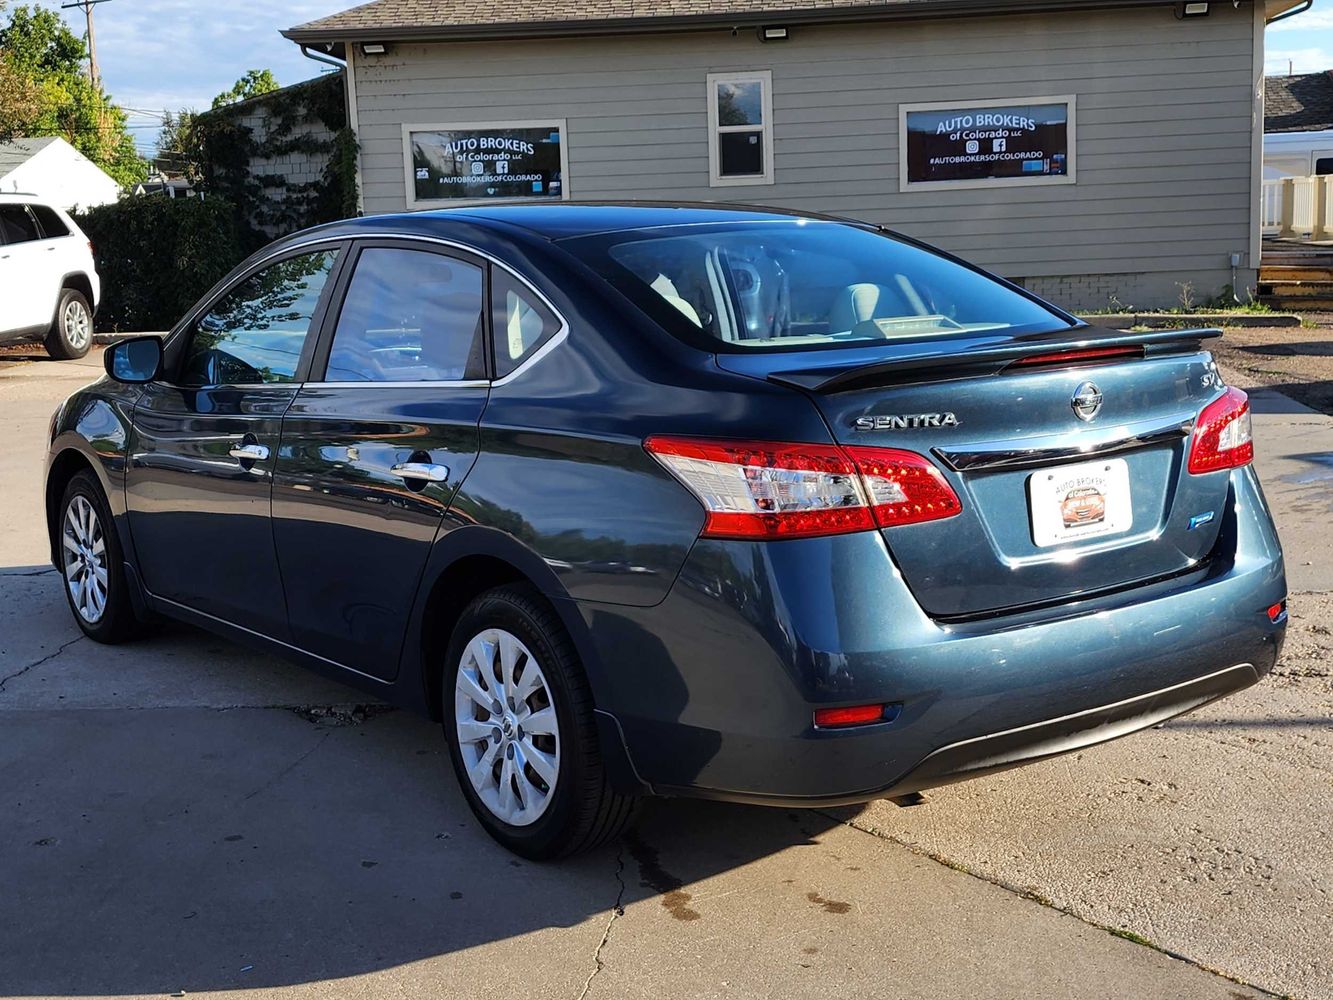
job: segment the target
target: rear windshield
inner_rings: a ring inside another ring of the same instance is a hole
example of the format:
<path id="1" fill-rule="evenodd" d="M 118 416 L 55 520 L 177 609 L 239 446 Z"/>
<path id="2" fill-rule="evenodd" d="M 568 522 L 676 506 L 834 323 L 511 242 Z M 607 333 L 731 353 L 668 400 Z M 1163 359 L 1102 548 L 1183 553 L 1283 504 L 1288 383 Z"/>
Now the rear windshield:
<path id="1" fill-rule="evenodd" d="M 972 336 L 980 332 L 1038 333 L 1067 329 L 1072 324 L 1051 309 L 969 267 L 882 233 L 836 223 L 795 220 L 779 223 L 701 225 L 613 234 L 567 241 L 565 245 L 669 330 L 714 351 L 797 350 L 844 345 L 867 346 L 867 342 L 935 339 Z"/>

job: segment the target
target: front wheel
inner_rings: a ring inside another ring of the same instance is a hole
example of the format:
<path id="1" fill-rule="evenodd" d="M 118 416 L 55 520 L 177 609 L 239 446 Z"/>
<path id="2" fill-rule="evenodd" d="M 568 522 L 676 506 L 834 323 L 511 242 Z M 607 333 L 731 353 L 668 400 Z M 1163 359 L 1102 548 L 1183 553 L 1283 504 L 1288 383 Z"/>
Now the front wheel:
<path id="1" fill-rule="evenodd" d="M 471 809 L 492 837 L 513 852 L 539 861 L 586 851 L 618 836 L 633 819 L 637 798 L 618 794 L 610 785 L 600 757 L 590 689 L 572 643 L 553 610 L 532 586 L 506 586 L 483 594 L 464 610 L 449 646 L 444 690 L 444 727 L 457 777 Z"/>
<path id="2" fill-rule="evenodd" d="M 75 289 L 66 288 L 62 290 L 58 304 L 55 318 L 50 331 L 45 340 L 45 346 L 49 355 L 56 360 L 70 360 L 82 358 L 88 354 L 93 340 L 93 316 L 91 307 L 86 297 Z"/>
<path id="3" fill-rule="evenodd" d="M 60 561 L 67 599 L 76 622 L 87 636 L 101 643 L 117 643 L 138 636 L 143 625 L 136 615 L 128 590 L 119 544 L 111 514 L 97 479 L 91 471 L 82 471 L 72 477 L 63 494 L 60 520 L 56 527 L 58 533 Z"/>

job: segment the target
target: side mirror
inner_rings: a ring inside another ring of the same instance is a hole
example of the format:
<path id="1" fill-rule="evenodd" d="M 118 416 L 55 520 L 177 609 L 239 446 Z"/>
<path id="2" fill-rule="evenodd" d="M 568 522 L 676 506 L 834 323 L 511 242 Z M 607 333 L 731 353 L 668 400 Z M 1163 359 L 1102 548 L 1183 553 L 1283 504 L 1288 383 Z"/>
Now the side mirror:
<path id="1" fill-rule="evenodd" d="M 143 384 L 153 381 L 159 376 L 163 358 L 163 346 L 161 338 L 154 336 L 145 336 L 118 342 L 111 345 L 104 351 L 104 363 L 108 375 L 116 381 L 127 384 Z"/>

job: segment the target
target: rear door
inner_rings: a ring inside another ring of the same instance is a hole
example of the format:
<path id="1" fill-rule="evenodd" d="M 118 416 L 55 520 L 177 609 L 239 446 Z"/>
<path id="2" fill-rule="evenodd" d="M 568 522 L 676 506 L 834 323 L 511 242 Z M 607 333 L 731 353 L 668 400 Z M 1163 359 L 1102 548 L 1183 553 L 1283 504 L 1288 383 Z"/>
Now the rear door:
<path id="1" fill-rule="evenodd" d="M 224 293 L 191 324 L 179 353 L 173 343 L 173 370 L 161 381 L 147 385 L 136 407 L 127 474 L 127 506 L 140 572 L 149 591 L 159 597 L 265 635 L 287 639 L 287 618 L 271 528 L 271 493 L 282 420 L 310 366 L 318 327 L 329 300 L 342 245 L 330 244 L 314 250 L 296 251 L 266 264 Z"/>
<path id="2" fill-rule="evenodd" d="M 394 678 L 408 618 L 429 551 L 451 499 L 474 462 L 479 446 L 478 424 L 488 396 L 485 354 L 486 265 L 482 259 L 413 242 L 373 241 L 357 247 L 339 310 L 328 321 L 311 381 L 299 390 L 284 420 L 274 479 L 274 533 L 294 641 L 304 649 L 374 677 Z"/>
<path id="3" fill-rule="evenodd" d="M 26 331 L 49 325 L 54 315 L 59 276 L 50 274 L 56 262 L 46 260 L 48 249 L 54 249 L 54 244 L 44 242 L 36 220 L 25 204 L 0 204 L 0 332 Z"/>

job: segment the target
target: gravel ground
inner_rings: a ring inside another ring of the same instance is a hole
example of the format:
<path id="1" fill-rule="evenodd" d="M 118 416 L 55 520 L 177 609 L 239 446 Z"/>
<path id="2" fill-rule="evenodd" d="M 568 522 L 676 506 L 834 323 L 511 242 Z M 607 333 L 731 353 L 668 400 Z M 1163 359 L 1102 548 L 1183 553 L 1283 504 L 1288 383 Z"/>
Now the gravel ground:
<path id="1" fill-rule="evenodd" d="M 1319 324 L 1314 326 L 1283 328 L 1235 328 L 1226 330 L 1224 338 L 1210 346 L 1231 383 L 1242 389 L 1264 386 L 1275 389 L 1320 412 L 1333 414 L 1333 315 L 1321 314 L 1306 317 L 1307 323 Z"/>

